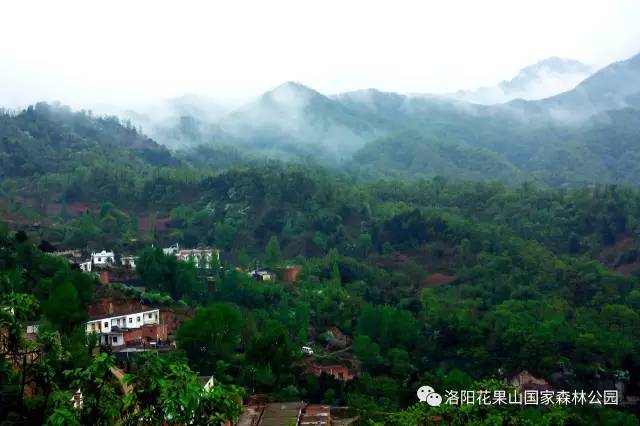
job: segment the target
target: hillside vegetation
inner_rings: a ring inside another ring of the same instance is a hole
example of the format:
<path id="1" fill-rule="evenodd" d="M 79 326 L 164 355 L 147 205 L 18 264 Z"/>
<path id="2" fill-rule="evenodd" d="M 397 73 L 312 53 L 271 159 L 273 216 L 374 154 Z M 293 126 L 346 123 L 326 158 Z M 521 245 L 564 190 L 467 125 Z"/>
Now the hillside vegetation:
<path id="1" fill-rule="evenodd" d="M 640 392 L 640 200 L 637 144 L 639 114 L 633 103 L 633 81 L 624 89 L 601 81 L 611 75 L 636 76 L 636 59 L 598 72 L 578 88 L 590 93 L 606 87 L 610 95 L 590 95 L 593 114 L 570 124 L 543 109 L 557 101 L 531 101 L 532 114 L 520 117 L 516 105 L 480 106 L 446 100 L 369 91 L 329 97 L 291 83 L 222 121 L 218 129 L 233 131 L 233 147 L 212 143 L 170 152 L 127 122 L 46 104 L 0 114 L 0 223 L 0 281 L 0 338 L 0 421 L 16 424 L 101 424 L 146 422 L 152 424 L 211 424 L 239 417 L 241 396 L 263 392 L 277 401 L 298 400 L 352 407 L 369 424 L 421 425 L 437 416 L 451 424 L 546 424 L 638 424 L 634 413 L 624 407 L 596 407 L 585 405 L 456 409 L 415 404 L 417 388 L 427 383 L 437 389 L 501 389 L 505 378 L 524 369 L 556 389 L 622 389 L 621 397 L 632 401 Z M 194 310 L 194 317 L 178 328 L 175 355 L 132 359 L 137 368 L 125 381 L 138 391 L 125 397 L 110 373 L 114 360 L 105 353 L 94 357 L 86 348 L 96 344 L 84 334 L 87 308 L 101 291 Z M 96 279 L 48 253 L 55 249 L 108 249 L 138 256 L 137 276 L 147 293 L 120 286 L 97 287 Z M 176 243 L 184 247 L 211 246 L 222 250 L 221 262 L 212 261 L 209 269 L 165 255 L 160 248 Z M 292 265 L 301 267 L 296 283 L 258 282 L 246 272 L 259 265 L 279 272 Z M 313 362 L 342 365 L 355 375 L 352 381 L 308 372 Z M 216 387 L 209 393 L 196 392 L 196 371 L 216 377 Z M 86 389 L 87 404 L 80 411 L 71 408 L 69 389 Z M 337 328 L 350 343 L 334 353 L 330 341 Z M 31 341 L 23 335 L 26 323 L 40 324 Z M 319 352 L 306 360 L 299 349 L 310 344 Z M 18 362 L 27 353 L 38 353 L 35 363 Z M 287 123 L 293 112 L 300 121 Z"/>
<path id="2" fill-rule="evenodd" d="M 232 146 L 251 156 L 290 161 L 312 161 L 333 169 L 347 167 L 360 179 L 382 178 L 392 176 L 408 179 L 443 176 L 453 179 L 496 180 L 510 184 L 530 181 L 549 186 L 578 186 L 597 183 L 638 183 L 638 172 L 635 160 L 640 130 L 640 54 L 595 72 L 568 91 L 543 99 L 527 101 L 520 99 L 501 104 L 476 105 L 445 96 L 405 95 L 370 89 L 328 96 L 297 83 L 284 83 L 255 100 L 225 115 L 212 114 L 210 120 L 205 114 L 183 115 L 173 128 L 154 133 L 166 144 L 185 147 L 201 145 Z M 622 147 L 628 156 L 621 155 Z"/>

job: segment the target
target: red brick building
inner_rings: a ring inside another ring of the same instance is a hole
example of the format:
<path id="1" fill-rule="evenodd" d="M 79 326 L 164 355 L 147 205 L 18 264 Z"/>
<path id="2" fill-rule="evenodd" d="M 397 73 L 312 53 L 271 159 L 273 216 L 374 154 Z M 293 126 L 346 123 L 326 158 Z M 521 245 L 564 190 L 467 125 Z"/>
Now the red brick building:
<path id="1" fill-rule="evenodd" d="M 160 322 L 167 325 L 167 335 L 170 337 L 175 337 L 178 327 L 185 321 L 193 318 L 193 310 L 188 308 L 167 308 L 161 310 L 160 315 Z"/>
<path id="2" fill-rule="evenodd" d="M 279 275 L 281 276 L 281 280 L 291 284 L 296 284 L 297 282 L 298 276 L 302 269 L 300 266 L 288 266 L 281 271 L 280 271 Z"/>
<path id="3" fill-rule="evenodd" d="M 322 373 L 332 376 L 337 380 L 345 382 L 352 380 L 356 376 L 350 372 L 349 368 L 341 365 L 330 365 L 324 366 L 311 363 L 306 366 L 305 372 L 319 377 Z"/>
<path id="4" fill-rule="evenodd" d="M 166 341 L 168 336 L 167 331 L 167 324 L 157 324 L 155 325 L 148 325 L 135 329 L 123 330 L 123 337 L 125 345 L 133 343 L 145 343 L 162 341 Z"/>

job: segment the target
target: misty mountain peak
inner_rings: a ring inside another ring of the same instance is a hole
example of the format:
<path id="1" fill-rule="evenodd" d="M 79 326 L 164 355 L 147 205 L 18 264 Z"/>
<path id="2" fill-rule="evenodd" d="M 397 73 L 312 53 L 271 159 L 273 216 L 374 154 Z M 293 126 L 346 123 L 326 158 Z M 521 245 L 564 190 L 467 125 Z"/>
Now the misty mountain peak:
<path id="1" fill-rule="evenodd" d="M 551 97 L 542 101 L 546 109 L 551 110 L 557 115 L 564 117 L 568 116 L 578 121 L 603 111 L 615 109 L 632 108 L 640 108 L 640 55 L 638 54 L 628 59 L 613 63 L 598 71 L 581 82 L 574 90 Z"/>
<path id="2" fill-rule="evenodd" d="M 542 60 L 521 69 L 515 77 L 508 81 L 499 82 L 499 86 L 505 90 L 512 91 L 527 90 L 529 85 L 543 83 L 552 78 L 563 80 L 577 80 L 573 85 L 577 84 L 589 75 L 596 71 L 595 67 L 583 63 L 576 60 L 557 57 L 553 56 Z M 543 94 L 539 95 L 545 97 L 557 93 Z M 569 78 L 574 76 L 576 78 Z"/>
<path id="3" fill-rule="evenodd" d="M 307 105 L 311 99 L 318 97 L 325 97 L 322 94 L 298 82 L 288 81 L 265 93 L 262 97 L 263 100 L 282 106 L 297 107 L 303 107 Z"/>
<path id="4" fill-rule="evenodd" d="M 308 92 L 317 93 L 316 91 L 305 85 L 301 83 L 294 81 L 287 81 L 275 87 L 272 91 L 275 92 L 283 90 L 291 90 L 304 92 Z"/>
<path id="5" fill-rule="evenodd" d="M 554 56 L 539 61 L 523 68 L 510 80 L 504 80 L 493 86 L 479 88 L 475 90 L 457 92 L 451 96 L 459 100 L 481 104 L 495 104 L 507 102 L 515 99 L 534 100 L 547 98 L 572 89 L 595 72 L 597 68 L 587 65 L 576 60 Z"/>
<path id="6" fill-rule="evenodd" d="M 573 59 L 557 57 L 556 55 L 548 58 L 541 60 L 536 63 L 523 68 L 520 72 L 520 74 L 529 74 L 538 72 L 544 69 L 551 70 L 557 72 L 592 72 L 594 67 Z"/>

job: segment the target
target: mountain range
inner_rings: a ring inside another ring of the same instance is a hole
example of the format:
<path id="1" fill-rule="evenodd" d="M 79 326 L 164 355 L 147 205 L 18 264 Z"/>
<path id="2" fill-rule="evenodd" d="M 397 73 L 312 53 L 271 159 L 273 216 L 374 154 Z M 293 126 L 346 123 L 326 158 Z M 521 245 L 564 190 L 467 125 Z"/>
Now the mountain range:
<path id="1" fill-rule="evenodd" d="M 299 83 L 287 82 L 230 112 L 211 100 L 197 96 L 175 98 L 144 112 L 125 111 L 120 115 L 143 129 L 151 139 L 178 151 L 197 149 L 197 164 L 223 164 L 246 158 L 270 158 L 289 161 L 312 161 L 328 167 L 345 170 L 362 180 L 392 177 L 407 179 L 442 176 L 454 179 L 495 180 L 510 183 L 533 181 L 548 185 L 580 185 L 594 183 L 640 183 L 640 139 L 640 55 L 614 63 L 590 75 L 569 90 L 541 99 L 516 99 L 503 103 L 486 105 L 460 100 L 460 96 L 408 95 L 369 89 L 328 96 Z M 550 73 L 566 75 L 585 73 L 592 68 L 575 61 L 552 58 L 523 69 L 514 79 L 498 84 L 504 91 L 519 91 Z M 146 148 L 126 151 L 134 153 L 143 152 L 155 161 L 172 162 L 163 150 L 146 142 Z M 103 120 L 91 125 L 99 130 L 111 122 Z M 145 138 L 137 132 L 134 139 L 138 144 Z M 224 155 L 224 162 L 206 157 Z M 65 127 L 70 119 L 62 114 Z M 60 113 L 46 115 L 55 118 Z M 22 120 L 30 115 L 20 114 Z"/>
<path id="2" fill-rule="evenodd" d="M 282 158 L 297 158 L 310 155 L 329 154 L 336 158 L 348 158 L 367 142 L 388 135 L 389 129 L 397 130 L 403 128 L 396 121 L 406 122 L 406 114 L 414 116 L 434 111 L 443 111 L 456 107 L 474 112 L 478 110 L 474 104 L 493 104 L 517 99 L 544 98 L 572 88 L 596 69 L 574 60 L 552 57 L 524 68 L 511 80 L 498 83 L 494 88 L 481 88 L 474 91 L 461 91 L 448 95 L 408 95 L 393 93 L 382 93 L 375 89 L 363 90 L 327 96 L 296 82 L 287 82 L 265 93 L 253 101 L 236 109 L 228 109 L 210 99 L 195 95 L 187 95 L 156 104 L 139 111 L 122 109 L 115 114 L 130 120 L 141 127 L 155 139 L 173 149 L 213 142 L 241 146 L 247 141 L 261 153 Z M 501 96 L 481 94 L 499 91 Z M 113 108 L 105 110 L 115 113 Z"/>

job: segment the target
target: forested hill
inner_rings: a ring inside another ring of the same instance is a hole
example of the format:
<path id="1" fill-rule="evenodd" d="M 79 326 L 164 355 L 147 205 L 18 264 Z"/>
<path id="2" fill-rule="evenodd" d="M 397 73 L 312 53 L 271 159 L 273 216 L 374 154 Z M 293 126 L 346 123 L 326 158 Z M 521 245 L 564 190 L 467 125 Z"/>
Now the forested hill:
<path id="1" fill-rule="evenodd" d="M 326 171 L 271 162 L 258 167 L 235 168 L 210 176 L 163 172 L 126 183 L 119 192 L 101 191 L 100 204 L 86 203 L 86 211 L 50 214 L 50 222 L 31 228 L 30 238 L 0 226 L 0 273 L 8 278 L 0 281 L 7 289 L 33 295 L 42 306 L 25 318 L 51 323 L 67 336 L 83 323 L 86 298 L 74 295 L 90 288 L 89 276 L 70 269 L 66 261 L 40 253 L 35 246 L 84 249 L 114 248 L 118 253 L 141 253 L 137 268 L 147 289 L 198 308 L 196 319 L 178 330 L 178 346 L 194 371 L 214 371 L 220 383 L 241 385 L 248 392 L 267 393 L 277 400 L 301 399 L 357 408 L 364 418 L 393 414 L 415 402 L 415 389 L 427 382 L 442 389 L 486 389 L 486 380 L 525 370 L 560 389 L 610 389 L 624 382 L 626 396 L 640 393 L 640 364 L 636 355 L 640 349 L 640 290 L 636 274 L 640 267 L 640 192 L 610 185 L 578 190 L 538 189 L 526 184 L 514 189 L 499 184 L 450 182 L 441 178 L 417 183 L 381 182 L 364 187 Z M 310 378 L 299 365 L 297 350 L 311 340 L 321 347 L 323 330 L 336 326 L 354 342 L 337 361 L 357 366 L 358 377 L 346 384 L 334 380 Z M 187 247 L 209 245 L 223 249 L 224 274 L 210 289 L 188 265 L 173 270 L 158 247 L 172 242 Z M 277 283 L 258 283 L 234 267 L 251 268 L 256 262 L 275 267 L 292 264 L 303 266 L 296 287 Z M 592 424 L 593 416 L 628 418 L 632 415 L 602 407 L 592 413 L 575 406 L 555 407 L 553 411 L 541 406 L 521 414 L 573 417 L 558 424 Z M 62 341 L 77 358 L 65 365 L 86 369 L 89 364 L 83 332 Z M 231 343 L 217 338 L 229 315 L 235 318 Z M 1 204 L 25 212 L 28 208 L 5 193 Z M 156 214 L 164 219 L 162 228 L 143 225 Z M 70 389 L 58 367 L 56 379 Z M 255 368 L 256 378 L 242 373 Z M 159 366 L 149 378 L 161 377 Z M 216 371 L 222 361 L 230 367 Z"/>
<path id="2" fill-rule="evenodd" d="M 351 172 L 365 179 L 391 177 L 406 179 L 422 177 L 444 176 L 451 179 L 492 180 L 513 184 L 529 181 L 548 186 L 581 186 L 601 183 L 640 184 L 640 167 L 635 160 L 640 154 L 640 110 L 631 108 L 598 113 L 580 124 L 566 125 L 549 122 L 544 125 L 534 125 L 505 117 L 452 119 L 417 130 L 398 132 L 369 143 L 356 153 L 349 165 Z"/>
<path id="3" fill-rule="evenodd" d="M 14 176 L 25 177 L 32 175 L 73 171 L 79 167 L 114 164 L 114 162 L 139 168 L 146 165 L 155 166 L 175 166 L 180 163 L 168 150 L 141 133 L 129 123 L 122 123 L 115 117 L 93 117 L 89 112 L 73 112 L 67 107 L 39 103 L 17 113 L 4 111 L 0 113 L 0 177 Z"/>
<path id="4" fill-rule="evenodd" d="M 318 155 L 337 159 L 350 156 L 367 141 L 376 137 L 378 125 L 332 99 L 306 86 L 292 82 L 287 82 L 264 94 L 255 101 L 244 106 L 221 120 L 219 124 L 221 129 L 233 138 L 239 146 L 250 150 L 255 149 L 279 158 L 287 159 Z"/>
<path id="5" fill-rule="evenodd" d="M 389 174 L 404 179 L 442 175 L 454 179 L 494 180 L 516 183 L 526 180 L 553 186 L 577 186 L 600 183 L 640 183 L 634 161 L 640 149 L 640 54 L 629 59 L 613 64 L 597 72 L 571 90 L 547 99 L 536 101 L 517 100 L 506 104 L 491 106 L 473 105 L 426 97 L 418 98 L 380 92 L 373 90 L 345 95 L 339 98 L 352 109 L 388 125 L 388 134 L 377 140 L 369 142 L 354 155 L 349 168 L 363 178 L 382 177 Z"/>
<path id="6" fill-rule="evenodd" d="M 11 326 L 20 337 L 23 321 L 39 321 L 41 329 L 33 348 L 47 348 L 44 331 L 58 333 L 59 350 L 46 352 L 33 372 L 37 385 L 34 394 L 23 399 L 37 409 L 24 410 L 20 390 L 5 394 L 4 413 L 31 418 L 15 424 L 40 424 L 57 412 L 46 400 L 68 402 L 72 396 L 55 397 L 53 391 L 82 388 L 88 402 L 95 368 L 108 373 L 108 358 L 87 355 L 84 322 L 94 280 L 59 258 L 43 254 L 40 249 L 113 250 L 119 254 L 138 254 L 137 273 L 148 292 L 133 297 L 196 308 L 194 320 L 184 322 L 177 332 L 178 365 L 188 383 L 195 379 L 193 371 L 214 373 L 217 391 L 223 396 L 231 383 L 247 392 L 266 394 L 278 401 L 301 400 L 354 408 L 363 419 L 402 425 L 422 424 L 435 414 L 425 404 L 412 408 L 417 388 L 427 382 L 440 389 L 485 389 L 505 384 L 487 380 L 526 370 L 557 389 L 614 389 L 620 386 L 631 400 L 640 393 L 640 220 L 640 190 L 611 184 L 576 188 L 541 188 L 524 181 L 517 185 L 443 178 L 360 182 L 352 176 L 308 163 L 265 161 L 247 163 L 238 151 L 202 147 L 191 153 L 170 153 L 129 126 L 106 119 L 40 105 L 22 113 L 4 116 L 6 138 L 35 149 L 22 153 L 22 168 L 2 178 L 0 188 L 0 222 L 9 222 L 13 232 L 0 224 L 0 297 L 21 315 Z M 456 407 L 438 413 L 446 419 L 465 413 L 459 424 L 476 423 L 490 415 L 508 415 L 508 424 L 592 424 L 594 418 L 633 422 L 632 414 L 607 407 L 553 406 L 505 412 L 493 405 L 491 413 L 466 413 Z M 597 117 L 580 129 L 584 137 L 563 143 L 586 143 L 605 161 L 627 161 L 625 138 L 634 136 L 621 125 L 637 116 L 632 109 Z M 476 178 L 516 181 L 523 172 L 486 149 L 466 158 L 442 142 L 426 140 L 440 161 L 451 158 L 437 173 L 456 167 L 461 177 L 472 168 L 488 165 L 504 170 L 500 177 L 490 170 Z M 162 382 L 162 397 L 146 398 L 159 414 L 171 399 L 190 400 L 166 389 L 191 389 L 165 378 L 170 358 L 152 356 L 131 376 L 141 391 L 150 389 L 148 380 Z M 212 287 L 205 272 L 158 249 L 176 243 L 184 247 L 211 246 L 222 250 L 222 268 Z M 306 373 L 299 349 L 309 344 L 318 349 L 318 362 L 341 363 L 357 377 L 347 382 Z M 289 265 L 301 266 L 295 287 L 276 282 L 257 282 L 246 273 L 258 263 L 278 271 Z M 108 405 L 88 404 L 76 413 L 88 419 L 113 418 L 128 402 L 114 396 Z M 352 340 L 343 351 L 324 353 L 326 330 L 338 329 Z M 36 169 L 40 148 L 60 161 Z M 596 137 L 615 128 L 617 144 L 601 145 Z M 22 374 L 5 375 L 13 390 L 19 389 Z M 69 381 L 69 374 L 90 377 L 79 385 Z M 157 162 L 145 152 L 164 153 L 168 161 Z M 23 314 L 16 301 L 29 302 L 32 310 Z M 557 170 L 573 167 L 569 161 L 562 161 Z M 118 286 L 96 286 L 111 291 Z"/>

